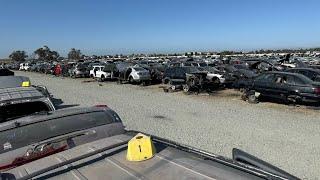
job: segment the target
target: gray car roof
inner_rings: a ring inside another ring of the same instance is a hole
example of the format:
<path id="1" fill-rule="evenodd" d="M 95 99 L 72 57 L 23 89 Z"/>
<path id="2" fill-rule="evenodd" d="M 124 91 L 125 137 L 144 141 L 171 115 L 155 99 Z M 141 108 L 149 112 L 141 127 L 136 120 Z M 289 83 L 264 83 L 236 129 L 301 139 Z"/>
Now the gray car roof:
<path id="1" fill-rule="evenodd" d="M 42 93 L 35 88 L 33 87 L 17 87 L 15 88 L 10 88 L 0 89 L 0 103 L 8 102 L 18 100 L 26 99 L 30 99 L 43 98 L 44 96 Z"/>
<path id="2" fill-rule="evenodd" d="M 21 125 L 29 124 L 58 118 L 61 117 L 74 115 L 84 113 L 96 112 L 100 111 L 104 111 L 106 109 L 103 109 L 95 107 L 82 107 L 78 108 L 62 109 L 53 111 L 43 114 L 28 116 L 16 119 L 2 123 L 0 123 L 0 131 L 3 131 L 15 127 L 15 123 L 19 123 L 21 127 Z M 114 112 L 110 109 L 107 109 L 107 111 L 109 111 Z"/>
<path id="3" fill-rule="evenodd" d="M 160 147 L 156 145 L 157 151 L 158 151 L 152 159 L 139 162 L 131 162 L 126 160 L 126 145 L 124 145 L 111 149 L 85 159 L 80 160 L 41 175 L 37 178 L 44 179 L 157 179 L 161 180 L 166 179 L 236 179 L 261 179 L 261 178 L 234 168 L 212 161 L 206 160 L 191 153 L 185 152 L 172 147 Z M 92 151 L 109 147 L 118 143 L 124 143 L 133 137 L 123 134 L 106 138 L 82 145 L 76 147 L 32 162 L 7 171 L 6 173 L 13 175 L 17 179 L 18 179 L 43 169 L 80 156 Z"/>
<path id="4" fill-rule="evenodd" d="M 22 76 L 3 76 L 1 77 L 0 75 L 0 89 L 7 88 L 21 87 L 23 82 L 28 81 L 30 82 L 30 79 L 28 77 Z"/>

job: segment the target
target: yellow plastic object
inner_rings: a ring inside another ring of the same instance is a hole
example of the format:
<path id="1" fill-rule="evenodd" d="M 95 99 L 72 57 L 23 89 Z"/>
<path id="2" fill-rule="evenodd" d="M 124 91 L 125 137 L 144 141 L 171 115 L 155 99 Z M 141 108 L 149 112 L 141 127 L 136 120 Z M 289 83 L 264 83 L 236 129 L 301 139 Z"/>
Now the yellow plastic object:
<path id="1" fill-rule="evenodd" d="M 155 155 L 156 151 L 156 150 L 152 141 L 150 137 L 143 134 L 139 133 L 128 142 L 127 159 L 129 161 L 142 161 L 147 160 L 151 158 Z"/>
<path id="2" fill-rule="evenodd" d="M 30 85 L 30 81 L 26 81 L 22 82 L 22 87 L 29 87 Z"/>

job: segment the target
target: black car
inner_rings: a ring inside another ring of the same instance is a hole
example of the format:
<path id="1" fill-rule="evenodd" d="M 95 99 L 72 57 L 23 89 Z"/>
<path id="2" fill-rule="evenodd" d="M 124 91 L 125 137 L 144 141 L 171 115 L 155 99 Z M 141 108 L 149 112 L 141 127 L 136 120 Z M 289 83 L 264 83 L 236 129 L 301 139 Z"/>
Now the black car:
<path id="1" fill-rule="evenodd" d="M 257 97 L 261 96 L 275 98 L 284 100 L 287 102 L 320 102 L 320 82 L 315 82 L 303 75 L 295 73 L 283 72 L 267 72 L 261 74 L 253 79 L 248 81 L 246 86 L 247 90 L 245 93 L 245 97 L 247 97 L 250 102 L 255 102 Z"/>
<path id="2" fill-rule="evenodd" d="M 0 76 L 14 76 L 14 72 L 10 70 L 5 68 L 1 68 L 0 71 Z"/>
<path id="3" fill-rule="evenodd" d="M 199 67 L 172 67 L 165 70 L 164 76 L 163 83 L 172 85 L 177 83 L 182 83 L 184 92 L 188 93 L 192 91 L 197 92 L 203 91 L 207 91 L 209 92 L 218 87 L 219 83 L 220 82 L 214 81 L 213 82 L 213 78 L 209 79 L 207 78 L 208 74 L 208 72 L 199 70 Z"/>
<path id="4" fill-rule="evenodd" d="M 320 82 L 320 70 L 312 68 L 291 68 L 293 69 L 288 69 L 287 72 L 296 73 L 302 74 L 303 75 L 314 81 Z"/>
<path id="5" fill-rule="evenodd" d="M 248 67 L 244 65 L 227 65 L 225 66 L 217 66 L 216 68 L 221 71 L 227 74 L 229 74 L 229 76 L 231 76 L 237 79 L 237 80 L 240 79 L 244 78 L 246 79 L 255 77 L 257 74 L 253 71 L 248 69 Z"/>
<path id="6" fill-rule="evenodd" d="M 170 67 L 165 70 L 163 77 L 163 83 L 166 84 L 170 83 L 170 81 L 175 80 L 186 80 L 186 74 L 189 73 L 199 72 L 198 68 L 196 67 Z"/>

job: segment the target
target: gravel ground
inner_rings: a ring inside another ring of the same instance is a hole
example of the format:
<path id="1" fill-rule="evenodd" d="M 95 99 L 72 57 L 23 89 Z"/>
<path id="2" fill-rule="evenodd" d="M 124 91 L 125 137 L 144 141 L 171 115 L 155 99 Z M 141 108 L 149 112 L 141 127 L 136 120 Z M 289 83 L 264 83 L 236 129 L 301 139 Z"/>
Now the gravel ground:
<path id="1" fill-rule="evenodd" d="M 267 103 L 261 103 L 254 105 L 241 101 L 237 94 L 223 95 L 204 96 L 185 95 L 181 93 L 165 93 L 156 86 L 145 87 L 129 85 L 118 85 L 114 82 L 104 83 L 85 81 L 81 79 L 58 78 L 42 74 L 19 72 L 15 75 L 22 75 L 30 77 L 33 84 L 45 85 L 56 98 L 63 99 L 63 104 L 59 107 L 87 106 L 99 104 L 106 104 L 120 114 L 127 128 L 141 131 L 167 138 L 224 156 L 231 157 L 232 148 L 236 147 L 248 152 L 265 160 L 295 175 L 305 179 L 318 179 L 320 175 L 320 113 L 316 110 L 302 110 L 298 108 L 281 105 L 271 105 Z"/>

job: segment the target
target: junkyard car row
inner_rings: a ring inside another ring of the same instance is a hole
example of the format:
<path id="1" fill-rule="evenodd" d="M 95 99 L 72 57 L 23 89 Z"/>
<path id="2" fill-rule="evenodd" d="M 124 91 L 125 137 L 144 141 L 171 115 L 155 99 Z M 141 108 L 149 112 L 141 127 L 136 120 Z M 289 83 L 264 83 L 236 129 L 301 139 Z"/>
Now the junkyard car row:
<path id="1" fill-rule="evenodd" d="M 229 88 L 240 89 L 243 93 L 242 99 L 252 103 L 257 103 L 260 99 L 264 97 L 281 99 L 283 103 L 288 103 L 313 102 L 319 105 L 320 97 L 319 89 L 320 73 L 320 60 L 316 58 L 311 58 L 291 57 L 288 55 L 285 57 L 261 58 L 232 58 L 221 60 L 222 59 L 194 58 L 151 59 L 118 59 L 78 61 L 47 62 L 37 61 L 24 62 L 19 65 L 6 65 L 10 68 L 19 67 L 19 70 L 30 71 L 74 78 L 89 77 L 101 82 L 106 81 L 116 81 L 121 84 L 122 83 L 140 84 L 145 85 L 162 83 L 165 92 L 171 92 L 181 90 L 188 94 L 193 93 L 208 92 L 217 91 L 224 88 Z M 283 78 L 282 82 L 279 78 Z"/>
<path id="2" fill-rule="evenodd" d="M 49 92 L 46 87 L 34 85 L 28 77 L 20 76 L 13 76 L 9 72 L 8 76 L 0 77 L 0 132 L 0 143 L 4 145 L 0 152 L 0 179 L 78 179 L 80 174 L 82 178 L 89 179 L 186 179 L 298 179 L 298 178 L 262 160 L 236 148 L 232 149 L 232 159 L 217 155 L 155 136 L 143 134 L 139 132 L 126 130 L 119 115 L 106 105 L 100 104 L 90 107 L 63 109 L 55 110 L 54 95 Z M 131 83 L 151 82 L 152 78 L 150 71 L 137 65 L 127 65 L 119 71 L 119 64 L 108 63 L 103 66 L 93 65 L 91 71 L 78 64 L 69 71 L 72 78 L 90 75 L 94 78 L 98 77 L 99 81 L 116 78 L 120 81 L 127 81 Z M 201 63 L 196 63 L 196 66 L 184 67 L 168 67 L 165 73 L 160 73 L 172 87 L 175 81 L 184 80 L 182 84 L 184 90 L 188 89 L 207 90 L 211 81 L 214 85 L 226 82 L 223 75 L 215 69 L 209 72 L 195 67 Z M 52 69 L 52 75 L 63 75 L 60 70 Z M 304 79 L 306 83 L 312 84 L 314 82 L 299 74 L 299 78 Z M 108 72 L 109 74 L 97 75 L 99 71 Z M 55 65 L 57 69 L 65 65 Z M 31 65 L 28 69 L 33 69 Z"/>

